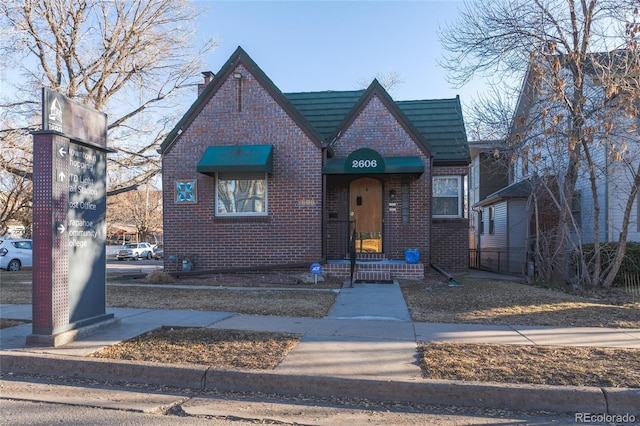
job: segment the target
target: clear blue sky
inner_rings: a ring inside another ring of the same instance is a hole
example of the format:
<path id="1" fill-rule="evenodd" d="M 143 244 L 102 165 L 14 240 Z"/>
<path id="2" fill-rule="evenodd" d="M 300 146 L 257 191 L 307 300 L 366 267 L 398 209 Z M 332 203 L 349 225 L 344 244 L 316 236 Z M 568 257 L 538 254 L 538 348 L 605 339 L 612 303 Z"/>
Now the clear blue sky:
<path id="1" fill-rule="evenodd" d="M 454 22 L 462 2 L 456 0 L 438 1 L 230 1 L 200 0 L 195 2 L 198 7 L 204 7 L 208 10 L 199 23 L 199 33 L 204 37 L 216 36 L 221 45 L 205 58 L 209 71 L 217 72 L 237 47 L 241 46 L 283 92 L 360 89 L 361 80 L 369 82 L 379 73 L 396 72 L 403 81 L 391 94 L 397 100 L 452 98 L 459 94 L 464 105 L 484 89 L 482 82 L 471 83 L 460 89 L 453 88 L 446 80 L 444 70 L 436 63 L 443 56 L 437 32 L 439 26 Z"/>

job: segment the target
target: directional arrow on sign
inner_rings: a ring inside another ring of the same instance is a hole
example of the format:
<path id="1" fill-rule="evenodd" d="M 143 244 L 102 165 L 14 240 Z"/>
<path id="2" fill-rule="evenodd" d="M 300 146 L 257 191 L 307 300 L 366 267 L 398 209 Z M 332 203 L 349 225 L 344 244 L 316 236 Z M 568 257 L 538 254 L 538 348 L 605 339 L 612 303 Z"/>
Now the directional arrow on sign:
<path id="1" fill-rule="evenodd" d="M 59 171 L 57 177 L 59 182 L 64 182 L 66 177 L 64 171 Z"/>
<path id="2" fill-rule="evenodd" d="M 59 223 L 57 227 L 57 231 L 59 234 L 63 234 L 64 233 L 66 229 L 64 225 L 64 224 Z"/>
<path id="3" fill-rule="evenodd" d="M 66 157 L 67 153 L 67 148 L 63 146 L 60 146 L 57 151 L 59 156 L 63 158 Z"/>

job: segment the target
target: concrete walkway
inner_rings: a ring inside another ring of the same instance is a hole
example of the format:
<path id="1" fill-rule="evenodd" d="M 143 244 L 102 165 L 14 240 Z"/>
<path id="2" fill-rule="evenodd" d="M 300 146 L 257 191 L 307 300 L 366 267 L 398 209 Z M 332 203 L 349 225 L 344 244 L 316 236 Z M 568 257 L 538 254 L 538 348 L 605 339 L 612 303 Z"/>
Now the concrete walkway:
<path id="1" fill-rule="evenodd" d="M 388 392 L 399 392 L 388 383 L 404 386 L 428 382 L 421 378 L 416 341 L 447 341 L 530 345 L 587 346 L 622 348 L 640 348 L 640 329 L 575 328 L 426 323 L 412 322 L 399 285 L 395 284 L 359 284 L 342 288 L 327 318 L 310 318 L 243 315 L 231 312 L 221 312 L 110 308 L 106 310 L 120 321 L 112 326 L 96 330 L 93 334 L 57 348 L 25 346 L 26 336 L 31 333 L 31 324 L 0 330 L 1 371 L 20 370 L 20 363 L 28 363 L 23 368 L 36 369 L 40 362 L 44 370 L 55 372 L 52 362 L 63 363 L 72 359 L 86 365 L 117 365 L 122 375 L 131 374 L 131 380 L 142 377 L 138 369 L 142 367 L 129 362 L 87 360 L 84 356 L 101 348 L 133 337 L 161 326 L 186 326 L 295 333 L 303 335 L 299 343 L 273 372 L 259 374 L 262 379 L 249 379 L 256 386 L 264 379 L 267 387 L 274 381 L 272 374 L 280 377 L 278 389 L 285 389 L 285 376 L 291 379 L 290 385 L 298 391 L 306 379 L 306 390 L 311 391 L 314 385 L 340 389 L 347 394 L 346 383 L 352 383 L 356 393 L 363 385 L 362 380 L 373 380 L 380 385 L 379 396 L 398 400 L 398 395 L 382 395 Z M 1 318 L 31 320 L 31 305 L 0 305 Z M 515 399 L 516 408 L 555 409 L 563 400 L 556 395 L 547 402 L 528 401 L 524 406 Z M 228 379 L 234 386 L 239 379 L 231 376 L 245 373 L 215 373 L 206 369 L 205 375 L 218 374 L 215 379 L 219 385 Z M 631 406 L 640 407 L 640 390 L 632 390 L 626 395 Z M 573 391 L 570 403 L 594 404 L 593 400 Z M 448 401 L 462 400 L 465 395 L 457 383 Z M 513 398 L 513 388 L 493 402 L 502 406 Z M 165 365 L 162 374 L 166 381 L 185 380 L 184 369 L 175 370 L 179 377 L 168 379 Z M 469 392 L 477 393 L 479 384 L 467 385 Z M 433 397 L 444 398 L 443 389 L 438 389 Z M 541 386 L 530 388 L 530 393 L 540 392 Z M 334 379 L 352 380 L 338 385 Z M 500 393 L 510 385 L 499 385 Z M 608 395 L 601 401 L 611 401 L 612 396 Z M 317 382 L 325 377 L 328 382 Z"/>

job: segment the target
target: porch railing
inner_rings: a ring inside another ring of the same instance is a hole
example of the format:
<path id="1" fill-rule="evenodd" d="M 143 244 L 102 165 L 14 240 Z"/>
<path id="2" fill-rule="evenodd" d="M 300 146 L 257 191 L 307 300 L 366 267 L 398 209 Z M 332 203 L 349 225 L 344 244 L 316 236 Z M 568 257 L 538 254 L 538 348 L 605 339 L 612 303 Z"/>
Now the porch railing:
<path id="1" fill-rule="evenodd" d="M 343 220 L 328 220 L 327 223 L 326 242 L 327 254 L 327 259 L 332 260 L 348 258 L 351 234 L 355 226 L 355 221 Z"/>
<path id="2" fill-rule="evenodd" d="M 517 274 L 519 275 L 524 274 L 528 266 L 526 261 L 524 249 L 512 249 L 510 250 L 498 248 L 489 248 L 485 249 L 469 249 L 469 268 L 474 269 L 481 269 L 500 273 Z"/>

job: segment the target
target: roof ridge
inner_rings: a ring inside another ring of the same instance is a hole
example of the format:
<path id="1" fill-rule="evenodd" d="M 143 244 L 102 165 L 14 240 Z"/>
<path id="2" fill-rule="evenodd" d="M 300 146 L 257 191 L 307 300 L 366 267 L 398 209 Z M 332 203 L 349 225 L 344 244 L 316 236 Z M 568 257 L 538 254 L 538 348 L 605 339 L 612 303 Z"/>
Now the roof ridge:
<path id="1" fill-rule="evenodd" d="M 251 73 L 318 147 L 333 140 L 340 130 L 344 129 L 366 105 L 369 99 L 377 95 L 389 110 L 400 122 L 418 144 L 435 156 L 435 161 L 463 163 L 470 159 L 459 95 L 454 98 L 395 101 L 376 78 L 366 89 L 310 91 L 283 93 L 243 49 L 238 47 L 184 115 L 169 133 L 161 144 L 160 149 L 163 154 L 167 153 L 183 132 L 201 111 L 223 82 L 230 76 L 233 69 L 241 64 Z"/>
<path id="2" fill-rule="evenodd" d="M 337 90 L 330 89 L 326 90 L 306 91 L 284 92 L 282 93 L 285 95 L 305 94 L 320 93 L 363 93 L 367 90 L 365 89 L 349 90 Z"/>

